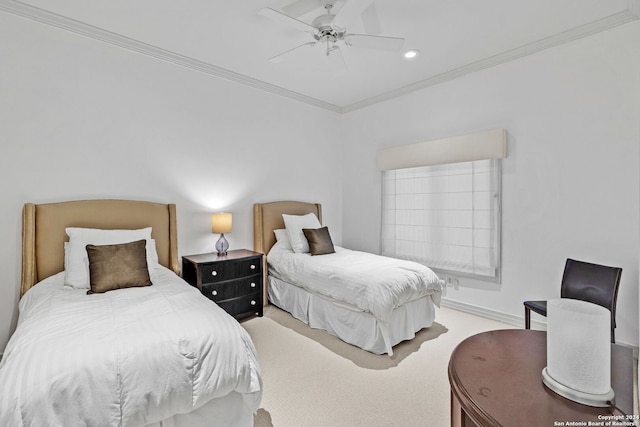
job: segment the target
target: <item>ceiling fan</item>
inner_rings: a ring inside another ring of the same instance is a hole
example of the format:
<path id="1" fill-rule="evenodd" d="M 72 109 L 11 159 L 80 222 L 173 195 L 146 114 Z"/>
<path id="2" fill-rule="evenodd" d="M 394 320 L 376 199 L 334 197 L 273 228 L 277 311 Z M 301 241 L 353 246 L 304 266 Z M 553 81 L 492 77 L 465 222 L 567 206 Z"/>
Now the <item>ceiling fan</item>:
<path id="1" fill-rule="evenodd" d="M 279 62 L 299 49 L 308 47 L 321 46 L 326 56 L 333 55 L 339 55 L 344 66 L 344 61 L 340 47 L 342 45 L 389 51 L 400 51 L 404 43 L 404 38 L 361 34 L 348 33 L 345 27 L 371 6 L 374 0 L 347 0 L 335 15 L 331 12 L 337 0 L 298 0 L 282 8 L 289 14 L 268 7 L 260 10 L 259 14 L 278 22 L 308 33 L 313 37 L 313 41 L 302 44 L 272 57 L 267 60 L 271 62 Z M 310 24 L 297 18 L 320 7 L 325 8 L 325 13 L 316 17 Z"/>

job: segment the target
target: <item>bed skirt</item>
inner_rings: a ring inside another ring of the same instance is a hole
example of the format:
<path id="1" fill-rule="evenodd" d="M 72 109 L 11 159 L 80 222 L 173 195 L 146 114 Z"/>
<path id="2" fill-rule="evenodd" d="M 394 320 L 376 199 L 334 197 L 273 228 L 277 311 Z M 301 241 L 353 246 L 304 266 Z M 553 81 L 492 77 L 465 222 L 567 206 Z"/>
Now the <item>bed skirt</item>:
<path id="1" fill-rule="evenodd" d="M 177 414 L 169 418 L 156 423 L 147 424 L 145 427 L 252 427 L 254 423 L 253 416 L 253 411 L 244 403 L 242 394 L 234 391 L 225 396 L 213 399 L 201 407 L 184 414 Z"/>
<path id="2" fill-rule="evenodd" d="M 391 316 L 391 320 L 388 325 L 378 320 L 370 313 L 340 302 L 330 301 L 323 297 L 310 293 L 304 289 L 271 276 L 268 276 L 268 297 L 270 302 L 290 313 L 294 317 L 308 324 L 311 328 L 322 329 L 346 342 L 376 354 L 393 354 L 392 347 L 403 341 L 413 339 L 418 331 L 433 324 L 435 317 L 435 305 L 430 295 L 407 303 L 394 309 Z"/>

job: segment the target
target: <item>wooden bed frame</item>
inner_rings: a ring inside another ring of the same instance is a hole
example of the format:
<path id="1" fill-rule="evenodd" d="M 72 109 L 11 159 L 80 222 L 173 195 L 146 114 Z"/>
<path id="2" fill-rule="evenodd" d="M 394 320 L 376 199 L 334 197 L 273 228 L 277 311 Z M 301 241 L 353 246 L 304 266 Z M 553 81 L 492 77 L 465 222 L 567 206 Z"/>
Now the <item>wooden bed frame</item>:
<path id="1" fill-rule="evenodd" d="M 65 227 L 76 227 L 106 229 L 137 229 L 152 226 L 152 236 L 156 241 L 156 247 L 160 264 L 180 274 L 177 247 L 176 204 L 165 204 L 142 201 L 120 200 L 83 200 L 44 204 L 26 203 L 23 208 L 22 227 L 22 275 L 20 296 L 41 280 L 64 270 L 64 242 L 69 240 L 65 231 Z"/>

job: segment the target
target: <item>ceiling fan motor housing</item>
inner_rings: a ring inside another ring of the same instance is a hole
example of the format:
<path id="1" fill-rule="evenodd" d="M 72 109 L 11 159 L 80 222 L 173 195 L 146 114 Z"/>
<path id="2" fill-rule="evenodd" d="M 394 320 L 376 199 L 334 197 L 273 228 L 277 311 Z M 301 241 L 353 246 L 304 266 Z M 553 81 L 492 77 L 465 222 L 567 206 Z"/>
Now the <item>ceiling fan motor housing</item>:
<path id="1" fill-rule="evenodd" d="M 312 26 L 321 30 L 325 28 L 332 29 L 332 28 L 331 24 L 335 17 L 335 15 L 333 14 L 328 13 L 319 16 L 314 19 L 311 24 Z"/>
<path id="2" fill-rule="evenodd" d="M 335 42 L 338 40 L 342 40 L 344 35 L 344 31 L 339 31 L 333 28 L 331 24 L 336 15 L 334 15 L 329 13 L 319 16 L 312 21 L 312 26 L 318 29 L 318 33 L 314 35 L 315 40 L 322 41 Z"/>

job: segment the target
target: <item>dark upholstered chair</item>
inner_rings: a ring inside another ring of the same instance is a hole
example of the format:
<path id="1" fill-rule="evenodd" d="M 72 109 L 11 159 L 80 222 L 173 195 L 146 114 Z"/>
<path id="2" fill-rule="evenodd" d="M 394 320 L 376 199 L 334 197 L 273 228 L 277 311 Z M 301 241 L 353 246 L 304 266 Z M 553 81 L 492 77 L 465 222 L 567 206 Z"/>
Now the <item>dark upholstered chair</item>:
<path id="1" fill-rule="evenodd" d="M 605 307 L 611 312 L 611 343 L 615 342 L 614 330 L 616 326 L 615 321 L 617 294 L 622 270 L 621 268 L 598 265 L 571 259 L 567 259 L 561 283 L 561 298 L 568 298 L 586 301 Z M 547 309 L 547 301 L 525 301 L 525 328 L 530 330 L 530 312 L 533 311 L 546 317 Z"/>

